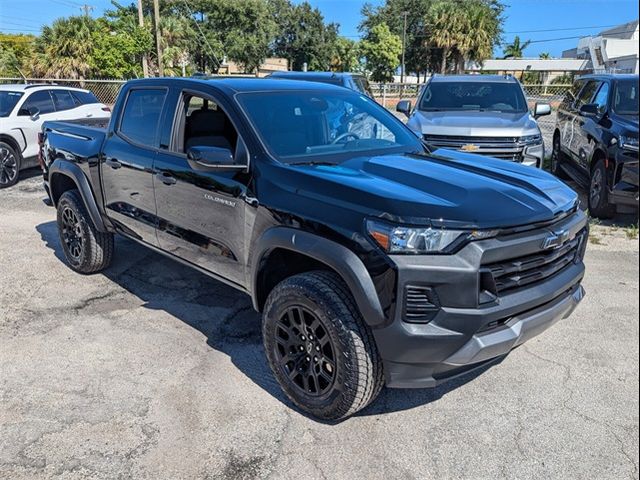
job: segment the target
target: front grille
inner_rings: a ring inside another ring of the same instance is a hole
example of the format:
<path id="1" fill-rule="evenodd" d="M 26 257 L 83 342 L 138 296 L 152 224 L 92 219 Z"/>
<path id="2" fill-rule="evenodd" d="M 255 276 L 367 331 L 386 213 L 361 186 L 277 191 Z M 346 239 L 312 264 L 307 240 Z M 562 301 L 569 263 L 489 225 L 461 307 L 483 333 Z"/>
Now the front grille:
<path id="1" fill-rule="evenodd" d="M 425 323 L 434 318 L 440 307 L 439 301 L 435 292 L 430 287 L 414 286 L 408 286 L 405 288 L 404 309 L 404 320 L 413 323 Z"/>
<path id="2" fill-rule="evenodd" d="M 490 156 L 511 161 L 521 162 L 523 158 L 523 153 L 525 145 L 521 143 L 519 137 L 478 137 L 439 135 L 426 135 L 422 138 L 431 146 L 435 148 L 442 148 L 467 151 L 471 153 Z M 476 146 L 477 150 L 464 150 L 464 146 Z"/>
<path id="3" fill-rule="evenodd" d="M 572 239 L 555 249 L 513 259 L 484 265 L 481 271 L 481 290 L 497 296 L 508 291 L 531 285 L 546 279 L 560 272 L 577 260 L 581 259 L 581 254 L 586 235 L 585 229 Z"/>

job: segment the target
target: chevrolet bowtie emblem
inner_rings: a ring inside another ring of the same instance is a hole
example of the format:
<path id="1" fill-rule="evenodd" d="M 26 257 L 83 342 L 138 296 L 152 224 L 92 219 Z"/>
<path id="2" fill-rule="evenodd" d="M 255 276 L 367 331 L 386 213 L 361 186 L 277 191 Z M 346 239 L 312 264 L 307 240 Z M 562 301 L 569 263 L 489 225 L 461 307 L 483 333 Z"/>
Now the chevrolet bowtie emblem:
<path id="1" fill-rule="evenodd" d="M 569 240 L 569 232 L 565 230 L 559 230 L 561 231 L 552 232 L 543 240 L 542 247 L 543 250 L 550 249 L 554 249 L 559 247 L 563 245 Z"/>
<path id="2" fill-rule="evenodd" d="M 479 146 L 474 144 L 464 144 L 466 145 L 462 145 L 460 149 L 463 151 L 468 152 L 473 152 L 479 150 Z"/>

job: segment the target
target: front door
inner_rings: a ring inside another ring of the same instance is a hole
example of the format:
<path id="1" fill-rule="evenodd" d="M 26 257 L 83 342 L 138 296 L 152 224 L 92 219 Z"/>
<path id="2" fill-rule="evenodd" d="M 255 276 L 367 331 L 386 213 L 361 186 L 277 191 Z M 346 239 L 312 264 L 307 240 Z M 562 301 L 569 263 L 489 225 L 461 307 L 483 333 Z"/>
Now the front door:
<path id="1" fill-rule="evenodd" d="M 153 165 L 158 147 L 158 135 L 160 120 L 168 89 L 147 87 L 131 89 L 127 95 L 126 102 L 115 130 L 115 134 L 109 137 L 105 143 L 101 168 L 105 207 L 110 218 L 119 230 L 128 235 L 152 245 L 157 245 L 156 227 L 157 221 L 154 191 L 154 176 Z"/>
<path id="2" fill-rule="evenodd" d="M 595 80 L 589 80 L 580 93 L 575 105 L 575 110 L 576 114 L 575 121 L 575 132 L 571 144 L 571 152 L 575 160 L 583 171 L 588 171 L 587 163 L 589 154 L 589 144 L 585 128 L 586 123 L 592 121 L 590 118 L 580 113 L 580 108 L 584 105 L 591 103 L 598 88 L 602 82 Z"/>
<path id="3" fill-rule="evenodd" d="M 182 92 L 178 103 L 171 147 L 158 153 L 155 164 L 155 191 L 158 219 L 158 242 L 162 249 L 239 285 L 245 285 L 244 266 L 246 262 L 245 235 L 245 213 L 249 173 L 239 165 L 235 170 L 222 171 L 188 160 L 186 153 L 190 147 L 216 147 L 229 150 L 239 164 L 246 166 L 247 158 L 244 147 L 231 120 L 213 98 L 201 94 Z"/>

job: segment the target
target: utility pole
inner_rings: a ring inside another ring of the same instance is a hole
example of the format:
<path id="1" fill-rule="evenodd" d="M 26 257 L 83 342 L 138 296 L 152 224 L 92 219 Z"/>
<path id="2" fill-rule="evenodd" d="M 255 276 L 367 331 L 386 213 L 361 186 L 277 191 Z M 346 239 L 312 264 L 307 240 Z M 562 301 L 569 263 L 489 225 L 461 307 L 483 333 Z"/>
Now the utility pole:
<path id="1" fill-rule="evenodd" d="M 401 74 L 401 83 L 403 84 L 405 80 L 405 60 L 406 40 L 407 18 L 409 12 L 405 11 L 402 12 L 403 18 L 403 26 L 402 47 L 402 51 Z"/>
<path id="2" fill-rule="evenodd" d="M 162 49 L 161 42 L 160 21 L 159 0 L 153 0 L 154 12 L 155 25 L 156 37 L 157 59 L 158 63 L 158 73 L 160 77 L 164 76 L 162 61 Z"/>
<path id="3" fill-rule="evenodd" d="M 138 21 L 140 27 L 144 28 L 144 18 L 143 11 L 142 0 L 138 0 L 137 4 L 138 8 Z M 148 65 L 147 55 L 145 52 L 142 57 L 142 61 L 143 75 L 145 79 L 149 76 Z"/>
<path id="4" fill-rule="evenodd" d="M 85 17 L 88 17 L 89 16 L 91 11 L 93 11 L 95 7 L 90 5 L 85 4 L 81 6 L 80 9 L 83 13 Z"/>

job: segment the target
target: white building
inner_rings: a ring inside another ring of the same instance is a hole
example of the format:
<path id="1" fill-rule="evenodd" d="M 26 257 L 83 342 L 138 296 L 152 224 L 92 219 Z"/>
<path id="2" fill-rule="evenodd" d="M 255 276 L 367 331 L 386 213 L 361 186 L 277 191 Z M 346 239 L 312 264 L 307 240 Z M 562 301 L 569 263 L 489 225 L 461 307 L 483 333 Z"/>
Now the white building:
<path id="1" fill-rule="evenodd" d="M 589 68 L 595 72 L 628 73 L 639 73 L 639 22 L 636 20 L 601 32 L 596 36 L 583 37 L 579 40 L 577 48 L 565 51 L 562 56 L 566 58 L 577 58 L 589 60 Z"/>
<path id="2" fill-rule="evenodd" d="M 553 80 L 566 74 L 578 75 L 590 72 L 590 65 L 587 59 L 567 58 L 554 58 L 550 59 L 530 58 L 509 58 L 507 59 L 487 59 L 481 64 L 474 64 L 468 65 L 467 72 L 470 73 L 481 72 L 503 74 L 511 74 L 518 78 L 522 78 L 527 72 L 536 72 L 538 80 L 534 83 L 550 84 Z"/>

